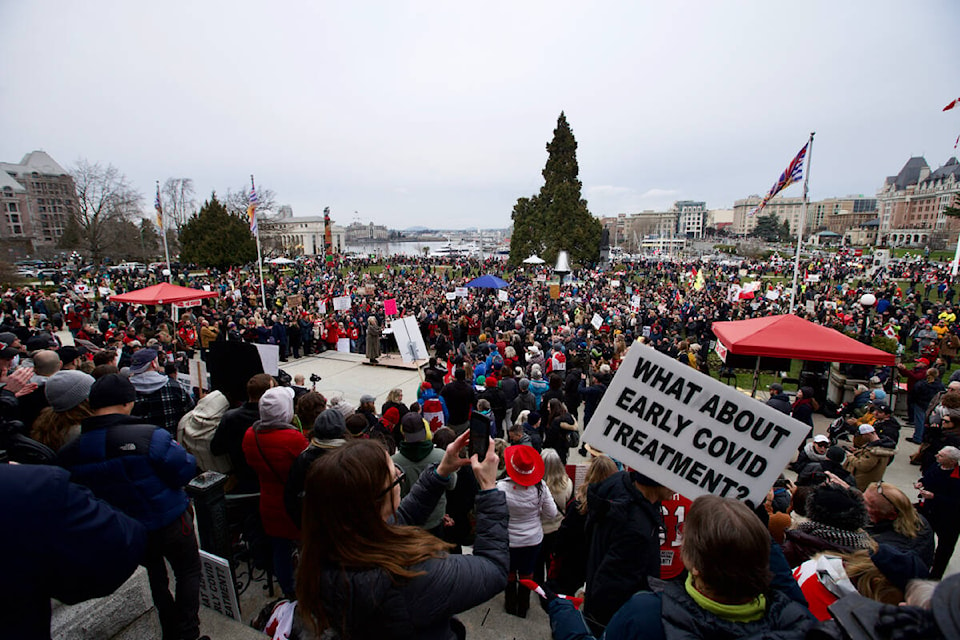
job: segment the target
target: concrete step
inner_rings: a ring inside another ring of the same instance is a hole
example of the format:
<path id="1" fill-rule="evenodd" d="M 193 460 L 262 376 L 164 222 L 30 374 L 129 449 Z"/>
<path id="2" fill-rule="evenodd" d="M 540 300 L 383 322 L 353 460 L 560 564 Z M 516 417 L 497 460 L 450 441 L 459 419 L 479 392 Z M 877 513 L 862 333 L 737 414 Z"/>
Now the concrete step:
<path id="1" fill-rule="evenodd" d="M 51 637 L 66 640 L 85 640 L 95 638 L 112 638 L 144 614 L 152 611 L 153 607 L 146 570 L 141 566 L 117 591 L 107 597 L 90 600 L 74 605 L 65 605 L 53 600 L 51 624 Z"/>
<path id="2" fill-rule="evenodd" d="M 161 631 L 158 616 L 153 605 L 147 573 L 143 567 L 139 567 L 135 573 L 115 592 L 109 596 L 87 601 L 74 605 L 65 605 L 56 601 L 52 601 L 51 637 L 63 640 L 161 640 Z M 213 639 L 262 640 L 265 636 L 249 626 L 202 606 L 199 613 L 201 633 Z M 248 620 L 256 615 L 257 611 L 243 611 L 244 619 Z"/>
<path id="3" fill-rule="evenodd" d="M 209 636 L 213 640 L 263 640 L 267 637 L 246 624 L 234 620 L 205 607 L 200 606 L 200 634 Z M 162 636 L 158 617 L 155 610 L 151 609 L 117 634 L 112 636 L 109 640 L 161 640 Z"/>

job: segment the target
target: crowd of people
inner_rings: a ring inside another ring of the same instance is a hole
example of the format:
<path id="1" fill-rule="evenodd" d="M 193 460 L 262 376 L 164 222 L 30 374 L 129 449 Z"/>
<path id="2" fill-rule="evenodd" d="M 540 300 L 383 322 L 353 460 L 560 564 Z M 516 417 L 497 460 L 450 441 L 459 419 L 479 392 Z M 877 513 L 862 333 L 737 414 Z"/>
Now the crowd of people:
<path id="1" fill-rule="evenodd" d="M 150 276 L 103 273 L 63 282 L 53 291 L 21 286 L 3 294 L 0 324 L 0 417 L 9 457 L 22 464 L 0 466 L 4 505 L 24 521 L 7 547 L 45 553 L 51 571 L 22 571 L 4 583 L 4 601 L 16 607 L 22 637 L 49 636 L 49 597 L 71 602 L 110 593 L 139 565 L 145 566 L 164 637 L 197 640 L 200 568 L 193 509 L 183 487 L 202 470 L 226 474 L 228 494 L 258 496 L 257 521 L 269 549 L 267 565 L 294 614 L 283 618 L 300 637 L 465 638 L 455 615 L 502 593 L 506 613 L 526 618 L 534 588 L 558 638 L 709 637 L 805 637 L 808 632 L 843 638 L 849 601 L 877 603 L 869 623 L 908 637 L 955 637 L 958 631 L 934 604 L 960 605 L 958 578 L 942 580 L 960 531 L 960 373 L 948 375 L 960 343 L 951 287 L 943 267 L 922 262 L 877 268 L 839 255 L 806 261 L 796 314 L 869 340 L 883 335 L 913 367 L 879 367 L 855 372 L 866 382 L 827 434 L 813 434 L 818 391 L 804 386 L 792 401 L 779 383 L 770 385 L 770 405 L 792 415 L 812 430 L 793 464 L 797 479 L 781 478 L 761 506 L 708 496 L 692 501 L 578 441 L 628 350 L 654 348 L 710 375 L 711 323 L 787 312 L 789 299 L 775 262 L 650 261 L 581 271 L 551 293 L 544 269 L 509 271 L 498 261 L 413 258 L 301 264 L 269 273 L 266 309 L 253 271 L 182 275 L 180 284 L 217 290 L 219 296 L 173 318 L 162 308 L 114 303 L 108 295 L 151 284 Z M 386 398 L 322 396 L 303 382 L 257 373 L 244 381 L 244 395 L 225 389 L 186 389 L 176 377 L 183 359 L 208 356 L 214 342 L 276 344 L 282 362 L 345 346 L 374 361 L 390 349 L 388 302 L 395 301 L 398 314 L 416 317 L 432 354 L 414 400 L 395 388 Z M 889 395 L 899 378 L 906 381 L 920 501 L 882 479 L 904 429 L 892 414 Z M 508 277 L 507 299 L 485 290 L 456 293 L 471 277 L 490 272 Z M 577 448 L 590 460 L 584 481 L 574 486 L 563 467 Z M 490 435 L 485 456 L 469 450 L 470 433 Z M 46 504 L 67 504 L 76 518 L 52 519 Z M 857 303 L 868 290 L 879 300 L 874 310 Z M 61 345 L 61 330 L 72 332 L 75 345 Z M 176 593 L 170 594 L 167 564 L 176 576 Z"/>

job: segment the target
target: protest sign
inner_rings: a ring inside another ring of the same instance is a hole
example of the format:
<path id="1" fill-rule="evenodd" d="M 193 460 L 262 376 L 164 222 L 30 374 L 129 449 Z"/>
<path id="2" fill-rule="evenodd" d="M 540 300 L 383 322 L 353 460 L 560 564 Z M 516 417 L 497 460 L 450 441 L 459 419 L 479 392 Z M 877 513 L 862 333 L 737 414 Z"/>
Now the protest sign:
<path id="1" fill-rule="evenodd" d="M 708 493 L 761 504 L 768 490 L 789 461 L 808 432 L 806 425 L 649 347 L 635 344 L 629 351 L 603 397 L 583 436 L 584 441 L 675 491 L 692 499 Z"/>
<path id="2" fill-rule="evenodd" d="M 542 274 L 536 276 L 536 278 L 535 278 L 537 282 L 546 282 L 547 278 L 546 279 L 546 275 Z"/>
<path id="3" fill-rule="evenodd" d="M 498 300 L 501 302 L 509 302 L 509 296 L 507 292 L 502 290 L 500 290 L 496 293 L 498 293 Z"/>
<path id="4" fill-rule="evenodd" d="M 364 288 L 364 294 L 367 295 L 374 295 L 376 290 L 375 285 L 373 284 L 366 284 Z"/>
<path id="5" fill-rule="evenodd" d="M 263 372 L 275 376 L 279 374 L 279 346 L 268 344 L 254 344 L 259 353 Z"/>
<path id="6" fill-rule="evenodd" d="M 621 284 L 619 280 L 611 280 L 610 283 L 610 287 L 613 288 L 618 288 Z"/>
<path id="7" fill-rule="evenodd" d="M 325 314 L 326 312 L 326 301 L 322 300 L 321 300 L 317 303 L 318 309 L 318 313 L 321 314 Z"/>
<path id="8" fill-rule="evenodd" d="M 341 296 L 333 298 L 333 307 L 335 311 L 348 311 L 351 307 L 351 300 L 350 296 Z"/>
<path id="9" fill-rule="evenodd" d="M 204 551 L 199 551 L 201 565 L 200 580 L 200 603 L 205 606 L 223 615 L 238 621 L 242 620 L 237 598 L 236 588 L 229 562 L 224 559 Z"/>
<path id="10" fill-rule="evenodd" d="M 384 301 L 384 309 L 385 315 L 389 316 L 398 314 L 396 299 L 388 299 Z"/>
<path id="11" fill-rule="evenodd" d="M 337 345 L 337 349 L 336 349 L 338 353 L 350 353 L 350 342 L 349 338 L 338 338 Z"/>
<path id="12" fill-rule="evenodd" d="M 455 293 L 457 297 L 466 298 L 468 295 L 468 288 L 466 287 L 456 287 L 455 289 Z"/>
<path id="13" fill-rule="evenodd" d="M 549 293 L 550 299 L 556 300 L 560 298 L 560 284 L 549 284 Z"/>
<path id="14" fill-rule="evenodd" d="M 427 360 L 429 356 L 423 337 L 415 316 L 406 316 L 390 322 L 389 330 L 394 336 L 404 363 L 410 364 L 418 360 Z"/>
<path id="15" fill-rule="evenodd" d="M 603 323 L 603 318 L 599 314 L 595 313 L 592 318 L 591 324 L 595 329 L 599 330 Z"/>
<path id="16" fill-rule="evenodd" d="M 452 301 L 456 299 L 457 297 L 457 293 L 453 292 L 447 292 L 445 295 L 447 301 Z"/>
<path id="17" fill-rule="evenodd" d="M 293 295 L 287 295 L 287 304 L 289 308 L 295 308 L 300 306 L 303 302 L 303 296 L 299 294 Z"/>

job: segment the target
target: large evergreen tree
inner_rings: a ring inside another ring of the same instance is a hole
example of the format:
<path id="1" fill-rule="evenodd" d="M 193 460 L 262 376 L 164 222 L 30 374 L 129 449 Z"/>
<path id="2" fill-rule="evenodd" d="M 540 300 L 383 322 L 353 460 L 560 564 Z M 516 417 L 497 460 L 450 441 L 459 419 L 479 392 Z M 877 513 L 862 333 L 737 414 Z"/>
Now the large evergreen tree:
<path id="1" fill-rule="evenodd" d="M 213 193 L 209 201 L 204 203 L 196 217 L 190 219 L 182 228 L 180 236 L 181 248 L 181 261 L 221 269 L 244 264 L 256 260 L 256 245 L 245 217 L 231 214 Z"/>
<path id="2" fill-rule="evenodd" d="M 515 266 L 531 255 L 536 254 L 552 264 L 560 250 L 568 251 L 572 263 L 586 264 L 598 260 L 602 225 L 587 209 L 587 202 L 581 198 L 582 185 L 578 178 L 578 165 L 576 157 L 577 143 L 563 112 L 560 113 L 553 138 L 547 145 L 548 158 L 542 173 L 544 182 L 538 195 L 518 199 L 512 214 L 514 228 L 511 240 L 510 263 Z"/>

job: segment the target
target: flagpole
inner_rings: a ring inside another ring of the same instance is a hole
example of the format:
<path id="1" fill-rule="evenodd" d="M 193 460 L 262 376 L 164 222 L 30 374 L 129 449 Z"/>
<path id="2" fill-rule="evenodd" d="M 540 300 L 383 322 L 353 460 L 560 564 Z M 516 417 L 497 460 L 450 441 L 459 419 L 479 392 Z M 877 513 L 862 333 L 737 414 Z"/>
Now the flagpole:
<path id="1" fill-rule="evenodd" d="M 800 222 L 797 233 L 797 245 L 795 259 L 793 279 L 789 309 L 789 313 L 793 314 L 795 307 L 795 302 L 798 284 L 800 257 L 804 229 L 808 203 L 808 188 L 810 173 L 810 165 L 812 158 L 812 148 L 815 132 L 811 132 L 808 143 L 806 158 L 806 168 L 804 180 L 802 205 Z"/>
<path id="2" fill-rule="evenodd" d="M 267 308 L 265 297 L 265 290 L 262 265 L 262 260 L 261 247 L 259 233 L 259 226 L 257 223 L 254 234 L 256 241 L 260 285 L 262 306 L 266 314 Z M 254 176 L 251 173 L 251 193 L 255 192 Z M 254 207 L 252 214 L 255 220 L 256 214 L 256 207 Z"/>
<path id="3" fill-rule="evenodd" d="M 172 284 L 172 266 L 170 262 L 169 254 L 166 231 L 165 227 L 163 210 L 160 202 L 159 181 L 156 182 L 157 194 L 157 206 L 160 219 L 160 232 L 162 237 L 165 257 L 168 273 L 168 282 Z"/>

